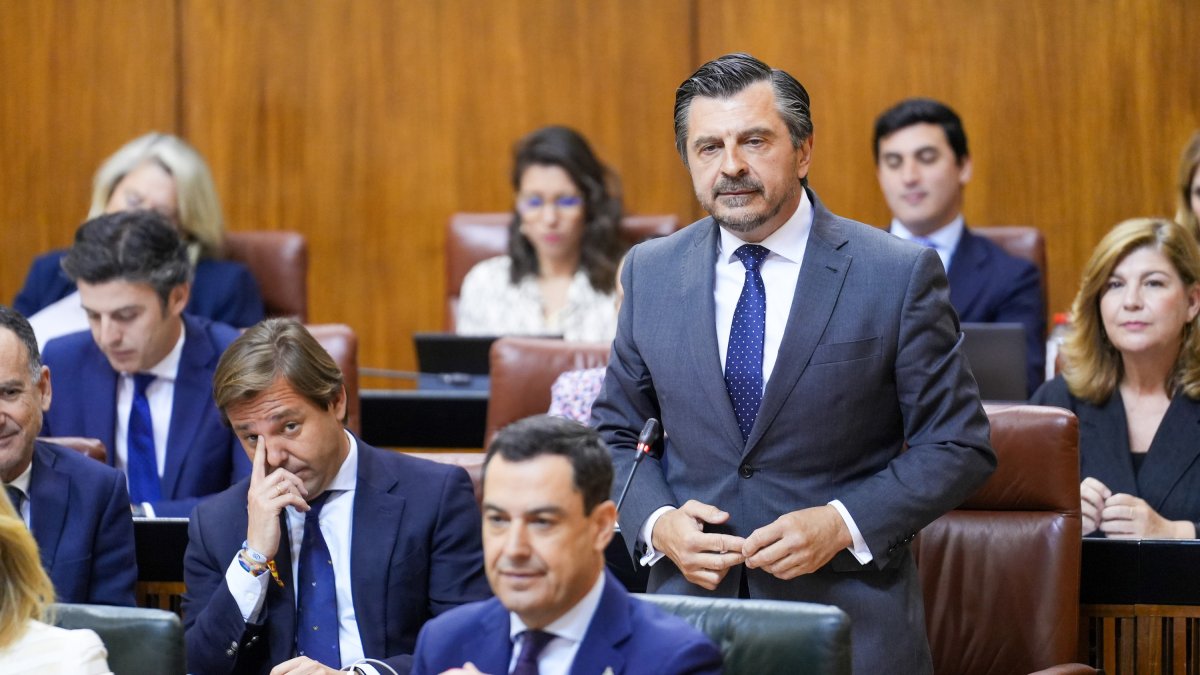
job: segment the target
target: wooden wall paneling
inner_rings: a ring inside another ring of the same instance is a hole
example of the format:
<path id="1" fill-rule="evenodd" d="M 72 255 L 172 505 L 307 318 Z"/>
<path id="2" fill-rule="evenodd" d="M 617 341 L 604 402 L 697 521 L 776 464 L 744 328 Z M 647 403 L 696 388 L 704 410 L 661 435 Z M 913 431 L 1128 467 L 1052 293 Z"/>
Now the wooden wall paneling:
<path id="1" fill-rule="evenodd" d="M 363 366 L 412 369 L 411 332 L 441 327 L 443 306 L 443 225 L 454 210 L 506 210 L 512 202 L 508 178 L 511 146 L 520 135 L 547 123 L 576 126 L 594 142 L 600 155 L 623 175 L 629 210 L 689 214 L 691 199 L 687 178 L 672 150 L 670 108 L 674 88 L 690 70 L 690 5 L 686 1 L 613 3 L 507 0 L 481 3 L 462 0 L 395 3 L 386 1 L 216 3 L 182 0 L 183 128 L 208 153 L 232 229 L 296 228 L 310 237 L 310 319 L 348 323 L 359 333 Z"/>
<path id="2" fill-rule="evenodd" d="M 1200 22 L 1200 4 L 1180 1 L 998 0 L 945 3 L 932 0 L 824 0 L 799 6 L 784 0 L 751 0 L 740 3 L 697 3 L 699 60 L 741 49 L 796 74 L 813 96 L 816 133 L 813 185 L 834 212 L 882 226 L 890 217 L 875 180 L 871 144 L 872 121 L 879 112 L 904 97 L 923 94 L 949 102 L 964 119 L 975 165 L 964 208 L 968 221 L 980 224 L 1033 224 L 1047 233 L 1051 311 L 1068 307 L 1085 261 L 1103 232 L 1122 219 L 1139 215 L 1172 214 L 1171 189 L 1178 153 L 1192 131 L 1200 126 L 1200 67 L 1193 30 Z"/>
<path id="3" fill-rule="evenodd" d="M 130 139 L 151 130 L 174 131 L 176 94 L 174 14 L 173 3 L 124 0 L 96 3 L 67 0 L 18 0 L 0 3 L 0 82 L 5 83 L 0 112 L 0 222 L 5 242 L 0 249 L 0 303 L 9 304 L 21 286 L 34 256 L 70 244 L 75 229 L 85 219 L 90 201 L 92 176 L 101 161 Z"/>

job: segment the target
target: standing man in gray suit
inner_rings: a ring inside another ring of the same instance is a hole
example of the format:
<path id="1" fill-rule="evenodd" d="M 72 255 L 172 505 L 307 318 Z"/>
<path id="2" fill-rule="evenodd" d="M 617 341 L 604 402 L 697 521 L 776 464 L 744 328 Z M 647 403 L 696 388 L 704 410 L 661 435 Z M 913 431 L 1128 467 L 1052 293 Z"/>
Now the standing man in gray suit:
<path id="1" fill-rule="evenodd" d="M 618 488 L 631 470 L 638 431 L 649 416 L 662 419 L 667 440 L 665 457 L 639 469 L 619 518 L 631 555 L 651 566 L 649 589 L 654 592 L 799 600 L 838 605 L 851 616 L 855 672 L 931 673 L 920 586 L 908 543 L 923 526 L 958 504 L 984 481 L 995 467 L 986 418 L 966 360 L 940 260 L 934 251 L 830 213 L 806 186 L 814 146 L 808 94 L 792 76 L 744 54 L 730 54 L 705 64 L 678 88 L 675 107 L 676 142 L 701 204 L 712 215 L 669 237 L 644 243 L 629 252 L 621 279 L 626 296 L 604 386 L 592 419 L 613 451 Z"/>

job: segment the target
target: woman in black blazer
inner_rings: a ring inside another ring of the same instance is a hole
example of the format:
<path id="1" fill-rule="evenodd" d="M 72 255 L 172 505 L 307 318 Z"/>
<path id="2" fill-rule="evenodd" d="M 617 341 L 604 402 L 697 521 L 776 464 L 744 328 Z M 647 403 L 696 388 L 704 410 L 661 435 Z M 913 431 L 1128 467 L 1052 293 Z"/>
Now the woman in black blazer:
<path id="1" fill-rule="evenodd" d="M 1073 331 L 1063 346 L 1064 374 L 1042 385 L 1031 400 L 1036 404 L 1060 406 L 1074 411 L 1080 421 L 1081 503 L 1084 533 L 1129 538 L 1196 538 L 1200 511 L 1200 337 L 1196 334 L 1200 304 L 1200 245 L 1184 226 L 1162 219 L 1134 219 L 1119 224 L 1100 242 L 1089 261 L 1073 306 Z"/>

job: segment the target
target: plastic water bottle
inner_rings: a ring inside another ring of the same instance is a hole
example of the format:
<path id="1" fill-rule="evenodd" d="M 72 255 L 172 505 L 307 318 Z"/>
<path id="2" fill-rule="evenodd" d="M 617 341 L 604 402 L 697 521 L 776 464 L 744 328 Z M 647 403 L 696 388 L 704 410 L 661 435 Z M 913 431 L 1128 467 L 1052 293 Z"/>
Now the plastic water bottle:
<path id="1" fill-rule="evenodd" d="M 1060 312 L 1053 315 L 1052 328 L 1047 339 L 1046 344 L 1045 379 L 1049 380 L 1054 378 L 1059 369 L 1058 360 L 1061 346 L 1071 329 L 1071 318 L 1069 313 Z"/>

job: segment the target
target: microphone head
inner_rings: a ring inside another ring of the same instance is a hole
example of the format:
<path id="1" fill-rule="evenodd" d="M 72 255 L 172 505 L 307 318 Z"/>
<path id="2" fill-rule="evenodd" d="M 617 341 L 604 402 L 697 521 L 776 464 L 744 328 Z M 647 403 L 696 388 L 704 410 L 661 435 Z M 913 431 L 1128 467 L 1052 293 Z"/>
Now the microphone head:
<path id="1" fill-rule="evenodd" d="M 639 435 L 638 440 L 637 447 L 640 453 L 648 454 L 657 459 L 661 458 L 662 452 L 661 446 L 656 447 L 662 435 L 662 428 L 660 422 L 655 418 L 648 418 Z"/>

